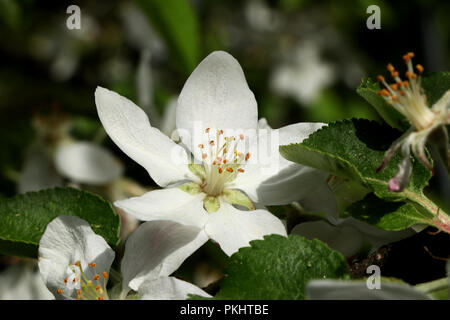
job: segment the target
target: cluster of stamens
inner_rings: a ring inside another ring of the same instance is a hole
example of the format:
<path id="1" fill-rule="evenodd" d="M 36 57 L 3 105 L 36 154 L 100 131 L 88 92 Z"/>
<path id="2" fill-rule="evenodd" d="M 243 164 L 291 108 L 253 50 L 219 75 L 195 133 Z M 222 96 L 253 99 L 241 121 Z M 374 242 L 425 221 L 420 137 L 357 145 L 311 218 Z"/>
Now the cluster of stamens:
<path id="1" fill-rule="evenodd" d="M 106 288 L 106 280 L 108 277 L 108 273 L 103 271 L 100 275 L 95 271 L 96 263 L 92 262 L 88 264 L 89 268 L 92 269 L 93 273 L 92 279 L 90 279 L 83 270 L 83 269 L 79 260 L 72 265 L 69 265 L 69 275 L 64 280 L 65 286 L 69 289 L 76 289 L 77 296 L 73 300 L 103 300 L 108 299 Z M 59 294 L 63 294 L 65 289 L 60 288 L 55 291 Z"/>
<path id="2" fill-rule="evenodd" d="M 202 185 L 203 190 L 208 194 L 214 196 L 218 195 L 222 192 L 224 184 L 234 179 L 238 173 L 244 173 L 244 169 L 240 167 L 250 159 L 250 153 L 248 152 L 244 154 L 238 150 L 241 143 L 244 143 L 245 136 L 240 133 L 238 137 L 232 136 L 225 137 L 223 130 L 217 129 L 214 138 L 211 134 L 211 129 L 208 128 L 204 131 L 208 139 L 207 143 L 204 143 L 197 145 L 201 152 L 202 162 L 205 172 L 205 179 Z"/>
<path id="3" fill-rule="evenodd" d="M 421 76 L 424 70 L 423 66 L 418 63 L 415 67 L 417 74 L 414 70 L 412 60 L 414 53 L 410 52 L 403 56 L 403 60 L 407 66 L 407 70 L 405 73 L 406 80 L 402 80 L 399 75 L 399 73 L 392 64 L 388 63 L 387 68 L 395 82 L 389 85 L 381 74 L 376 79 L 386 87 L 377 92 L 382 97 L 398 111 L 404 115 L 409 120 L 416 130 L 421 130 L 426 128 L 433 120 L 434 114 L 427 105 L 426 97 L 421 86 Z"/>

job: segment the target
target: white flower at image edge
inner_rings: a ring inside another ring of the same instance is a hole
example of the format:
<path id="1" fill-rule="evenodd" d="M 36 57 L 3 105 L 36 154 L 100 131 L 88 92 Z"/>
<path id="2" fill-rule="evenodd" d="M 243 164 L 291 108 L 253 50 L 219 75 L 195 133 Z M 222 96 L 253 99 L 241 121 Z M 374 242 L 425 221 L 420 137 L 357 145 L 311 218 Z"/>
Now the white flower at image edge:
<path id="1" fill-rule="evenodd" d="M 273 130 L 261 119 L 258 123 L 257 104 L 253 94 L 248 87 L 243 71 L 236 59 L 225 52 L 213 52 L 201 62 L 188 79 L 179 96 L 176 114 L 177 129 L 183 144 L 177 144 L 151 125 L 144 111 L 129 100 L 112 91 L 98 87 L 95 93 L 97 109 L 101 121 L 110 138 L 130 157 L 144 167 L 152 178 L 162 189 L 149 192 L 142 196 L 115 202 L 116 206 L 143 221 L 168 220 L 199 228 L 198 238 L 203 239 L 203 243 L 210 239 L 218 243 L 226 254 L 230 255 L 253 240 L 262 239 L 264 235 L 274 234 L 287 235 L 283 223 L 263 207 L 267 205 L 284 205 L 297 200 L 317 196 L 309 191 L 319 189 L 330 193 L 325 181 L 328 174 L 287 161 L 278 154 L 279 145 L 298 143 L 325 124 L 319 123 L 299 123 Z M 190 152 L 194 157 L 194 161 L 188 161 Z M 263 153 L 269 153 L 268 157 L 263 158 Z"/>
<path id="2" fill-rule="evenodd" d="M 127 239 L 124 256 L 121 263 L 122 281 L 122 292 L 116 296 L 109 296 L 106 285 L 110 274 L 110 268 L 115 257 L 115 253 L 101 236 L 95 234 L 87 222 L 77 217 L 71 216 L 59 216 L 48 224 L 39 244 L 39 257 L 38 264 L 41 275 L 47 287 L 56 299 L 76 299 L 99 300 L 125 298 L 131 289 L 137 292 L 140 299 L 186 299 L 189 293 L 209 297 L 204 291 L 189 283 L 170 276 L 197 247 L 198 230 L 169 221 L 148 222 L 143 224 Z"/>

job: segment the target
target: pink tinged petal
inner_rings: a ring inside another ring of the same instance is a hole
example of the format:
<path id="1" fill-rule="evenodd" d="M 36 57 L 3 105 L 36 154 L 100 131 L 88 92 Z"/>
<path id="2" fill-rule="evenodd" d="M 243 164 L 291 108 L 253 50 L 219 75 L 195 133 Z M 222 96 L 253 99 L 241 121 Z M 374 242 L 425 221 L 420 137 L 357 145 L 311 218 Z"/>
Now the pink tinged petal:
<path id="1" fill-rule="evenodd" d="M 38 264 L 41 275 L 49 290 L 55 295 L 56 299 L 76 297 L 76 290 L 73 286 L 69 286 L 63 281 L 68 275 L 69 265 L 72 265 L 79 261 L 87 278 L 92 279 L 95 273 L 87 264 L 92 263 L 96 264 L 96 273 L 108 272 L 115 256 L 114 252 L 102 237 L 94 233 L 89 224 L 85 221 L 79 218 L 72 216 L 59 216 L 48 224 L 39 244 L 39 260 Z M 57 293 L 57 289 L 62 289 L 61 294 Z M 107 281 L 100 277 L 100 282 Z"/>
<path id="2" fill-rule="evenodd" d="M 187 179 L 191 180 L 196 178 L 188 169 L 187 165 L 188 161 L 188 157 L 186 151 L 157 129 L 152 127 L 145 112 L 129 100 L 112 91 L 97 86 L 95 97 L 99 117 L 107 133 L 120 149 L 135 161 L 145 168 L 156 183 L 163 187 L 176 182 Z"/>
<path id="3" fill-rule="evenodd" d="M 236 252 L 239 248 L 249 246 L 249 242 L 253 240 L 262 239 L 264 235 L 277 234 L 286 236 L 286 229 L 282 222 L 268 211 L 259 209 L 250 211 L 245 211 L 239 210 L 227 203 L 221 201 L 220 208 L 218 211 L 209 214 L 209 219 L 205 227 L 205 230 L 209 237 L 218 243 L 223 251 L 229 256 Z"/>
<path id="4" fill-rule="evenodd" d="M 205 224 L 208 218 L 208 214 L 203 207 L 203 202 L 204 194 L 199 194 L 193 195 L 183 191 L 178 188 L 170 188 L 151 191 L 142 196 L 114 202 L 114 205 L 137 218 L 144 221 L 164 220 L 168 220 L 191 226 L 202 228 Z"/>
<path id="5" fill-rule="evenodd" d="M 166 277 L 178 269 L 185 259 L 187 258 L 209 239 L 201 228 L 187 226 L 171 221 L 151 221 L 143 224 L 127 239 L 124 256 L 122 260 L 121 269 L 123 277 L 123 289 L 131 288 L 136 291 L 145 280 L 155 280 L 161 277 Z"/>
<path id="6" fill-rule="evenodd" d="M 139 288 L 138 292 L 141 300 L 184 300 L 188 298 L 188 294 L 192 294 L 201 296 L 206 297 L 211 297 L 210 295 L 196 286 L 192 284 L 182 280 L 177 279 L 173 277 L 163 277 L 156 279 L 152 280 L 152 279 L 145 281 Z"/>
<path id="7" fill-rule="evenodd" d="M 82 183 L 96 185 L 108 184 L 121 176 L 123 171 L 123 165 L 106 149 L 100 146 L 86 142 L 80 142 L 76 143 L 64 145 L 57 149 L 54 159 L 57 170 L 64 176 L 77 183 Z"/>
<path id="8" fill-rule="evenodd" d="M 225 130 L 230 129 L 238 130 L 257 129 L 257 104 L 253 94 L 248 87 L 243 71 L 237 60 L 227 53 L 222 51 L 217 51 L 212 53 L 203 60 L 192 73 L 186 82 L 179 96 L 177 110 L 176 121 L 180 136 L 186 145 L 190 146 L 189 135 L 194 139 L 207 128 L 221 129 Z"/>
<path id="9" fill-rule="evenodd" d="M 409 156 L 408 156 L 401 161 L 399 165 L 399 169 L 395 177 L 389 180 L 388 187 L 389 191 L 394 192 L 402 192 L 406 187 L 409 181 L 412 171 L 412 167 L 411 162 Z"/>

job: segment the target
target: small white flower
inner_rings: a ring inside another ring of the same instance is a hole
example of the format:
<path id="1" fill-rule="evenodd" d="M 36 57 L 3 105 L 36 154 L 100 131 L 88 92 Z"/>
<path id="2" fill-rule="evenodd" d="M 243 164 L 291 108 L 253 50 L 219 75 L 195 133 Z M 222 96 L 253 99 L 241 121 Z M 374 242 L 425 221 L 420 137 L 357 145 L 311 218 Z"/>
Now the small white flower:
<path id="1" fill-rule="evenodd" d="M 94 233 L 87 222 L 74 216 L 59 216 L 49 223 L 40 241 L 39 250 L 39 268 L 44 281 L 50 291 L 54 294 L 57 299 L 73 299 L 104 300 L 109 298 L 106 286 L 109 276 L 110 268 L 115 256 L 114 252 L 102 237 Z M 164 221 L 144 223 L 127 239 L 125 253 L 121 265 L 123 275 L 122 292 L 118 298 L 125 298 L 131 289 L 137 291 L 141 299 L 185 299 L 189 293 L 205 296 L 210 296 L 195 286 L 183 281 L 169 277 L 195 249 L 195 240 L 199 230 L 194 228 L 189 228 L 173 222 Z"/>
<path id="2" fill-rule="evenodd" d="M 242 68 L 232 56 L 224 52 L 214 52 L 202 61 L 188 79 L 179 97 L 176 113 L 177 128 L 183 145 L 177 144 L 151 125 L 145 113 L 131 101 L 113 92 L 99 87 L 95 93 L 97 109 L 101 121 L 111 139 L 129 156 L 144 167 L 156 183 L 164 189 L 149 192 L 143 196 L 115 202 L 116 206 L 144 221 L 159 220 L 170 220 L 202 229 L 203 243 L 210 238 L 219 243 L 226 254 L 230 255 L 253 240 L 269 234 L 286 235 L 285 228 L 279 219 L 263 208 L 255 209 L 267 205 L 287 204 L 309 193 L 309 184 L 326 183 L 327 174 L 285 160 L 278 153 L 279 145 L 300 142 L 324 124 L 317 123 L 299 123 L 272 131 L 263 120 L 258 126 L 257 105 L 253 94 L 248 88 Z M 260 161 L 265 150 L 259 146 L 272 147 L 264 164 Z M 188 162 L 189 150 L 196 158 L 193 163 Z M 175 156 L 185 161 L 176 161 Z"/>
<path id="3" fill-rule="evenodd" d="M 431 133 L 440 128 L 446 130 L 445 125 L 450 124 L 450 89 L 430 108 L 427 102 L 426 96 L 421 85 L 421 75 L 424 69 L 420 64 L 416 65 L 417 74 L 414 71 L 412 60 L 414 54 L 410 52 L 403 56 L 403 60 L 407 66 L 407 70 L 405 73 L 406 81 L 402 80 L 392 64 L 388 64 L 387 68 L 395 82 L 392 84 L 388 84 L 383 76 L 378 76 L 378 80 L 386 87 L 377 93 L 381 96 L 410 122 L 411 128 L 404 133 L 400 138 L 395 141 L 386 153 L 384 159 L 377 172 L 383 168 L 389 161 L 396 151 L 400 148 L 404 159 L 399 165 L 399 170 L 395 177 L 389 181 L 389 190 L 395 192 L 401 192 L 408 184 L 412 171 L 410 156 L 411 151 L 429 170 L 434 171 L 426 156 L 425 149 L 425 145 Z M 443 142 L 446 150 L 448 147 L 448 138 L 445 130 L 445 137 L 447 137 L 447 141 Z"/>

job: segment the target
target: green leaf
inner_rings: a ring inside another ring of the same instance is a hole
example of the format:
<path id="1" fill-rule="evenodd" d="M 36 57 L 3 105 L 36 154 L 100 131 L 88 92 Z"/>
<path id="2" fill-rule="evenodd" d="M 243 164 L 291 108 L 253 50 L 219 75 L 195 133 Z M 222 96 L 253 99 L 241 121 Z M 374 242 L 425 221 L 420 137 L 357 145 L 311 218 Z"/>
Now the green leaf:
<path id="1" fill-rule="evenodd" d="M 220 285 L 220 290 L 214 298 L 219 299 L 247 299 L 256 300 L 279 299 L 305 299 L 304 289 L 308 281 L 315 279 L 349 279 L 348 268 L 345 259 L 339 252 L 331 250 L 328 246 L 318 240 L 309 240 L 296 235 L 291 235 L 287 238 L 279 235 L 264 236 L 264 240 L 256 240 L 250 242 L 251 247 L 243 247 L 236 253 L 232 255 L 225 271 L 225 276 Z"/>
<path id="2" fill-rule="evenodd" d="M 409 126 L 407 121 L 402 114 L 401 114 L 390 105 L 380 96 L 376 93 L 381 89 L 378 82 L 374 81 L 370 78 L 363 78 L 360 85 L 357 90 L 357 93 L 361 96 L 374 107 L 381 117 L 391 126 L 398 129 L 402 130 L 406 130 Z"/>
<path id="3" fill-rule="evenodd" d="M 450 90 L 450 72 L 446 71 L 444 72 L 435 72 L 428 74 L 422 78 L 422 86 L 425 92 L 427 97 L 427 101 L 430 107 L 440 99 L 446 91 Z"/>
<path id="4" fill-rule="evenodd" d="M 71 188 L 56 188 L 35 192 L 30 192 L 10 198 L 0 200 L 0 252 L 11 255 L 26 256 L 36 258 L 39 241 L 48 223 L 58 216 L 63 215 L 69 215 L 76 216 L 87 221 L 95 232 L 101 236 L 114 248 L 119 241 L 120 218 L 109 203 L 98 196 L 85 191 Z"/>
<path id="5" fill-rule="evenodd" d="M 198 63 L 199 55 L 199 36 L 198 19 L 190 3 L 186 0 L 138 0 L 139 3 L 149 17 L 152 24 L 155 28 L 165 40 L 170 50 L 175 62 L 181 64 L 179 65 L 186 74 L 190 74 Z"/>
<path id="6" fill-rule="evenodd" d="M 394 140 L 400 136 L 400 132 L 386 125 L 382 125 L 376 122 L 363 119 L 352 119 L 332 123 L 315 132 L 300 144 L 293 144 L 280 147 L 280 152 L 286 159 L 331 173 L 337 176 L 357 181 L 366 187 L 374 191 L 378 197 L 394 200 L 400 200 L 421 195 L 431 176 L 431 172 L 418 161 L 412 158 L 413 169 L 410 181 L 404 191 L 398 193 L 388 192 L 388 181 L 395 176 L 398 170 L 398 165 L 402 159 L 402 155 L 397 152 L 383 170 L 377 173 L 377 169 L 382 162 L 385 153 Z"/>
<path id="7" fill-rule="evenodd" d="M 417 224 L 428 224 L 430 220 L 434 217 L 429 214 L 420 212 L 413 204 L 402 202 L 392 202 L 381 200 L 372 193 L 361 200 L 352 204 L 346 209 L 346 213 L 357 219 L 385 230 L 391 230 L 393 231 L 402 230 Z"/>

